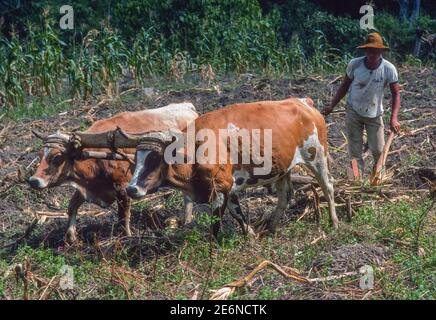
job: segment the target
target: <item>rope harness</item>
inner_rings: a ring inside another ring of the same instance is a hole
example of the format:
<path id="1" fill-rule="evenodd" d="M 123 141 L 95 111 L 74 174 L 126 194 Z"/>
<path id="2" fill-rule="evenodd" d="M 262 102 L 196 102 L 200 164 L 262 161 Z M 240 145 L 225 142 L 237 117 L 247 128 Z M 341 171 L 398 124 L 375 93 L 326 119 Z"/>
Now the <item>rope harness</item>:
<path id="1" fill-rule="evenodd" d="M 43 147 L 52 148 L 59 150 L 63 155 L 67 150 L 67 146 L 68 142 L 67 140 L 60 137 L 54 136 L 48 136 L 50 137 L 46 138 L 45 142 L 43 145 Z"/>
<path id="2" fill-rule="evenodd" d="M 161 140 L 156 138 L 150 137 L 145 138 L 147 139 L 140 139 L 140 140 L 137 146 L 137 150 L 151 150 L 159 152 L 159 153 L 162 152 L 165 146 L 165 143 Z"/>

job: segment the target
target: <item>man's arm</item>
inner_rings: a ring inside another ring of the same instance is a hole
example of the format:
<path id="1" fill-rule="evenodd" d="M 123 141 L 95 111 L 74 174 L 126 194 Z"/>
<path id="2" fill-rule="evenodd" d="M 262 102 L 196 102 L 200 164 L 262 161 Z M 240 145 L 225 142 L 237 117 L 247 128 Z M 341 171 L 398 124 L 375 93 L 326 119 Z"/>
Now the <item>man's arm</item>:
<path id="1" fill-rule="evenodd" d="M 400 108 L 400 90 L 398 82 L 396 82 L 390 84 L 390 88 L 392 96 L 392 104 L 391 117 L 390 124 L 391 130 L 395 132 L 396 133 L 398 133 L 400 129 L 400 124 L 398 121 L 398 115 Z"/>
<path id="2" fill-rule="evenodd" d="M 324 108 L 321 112 L 322 114 L 326 116 L 332 112 L 334 108 L 346 94 L 353 80 L 348 77 L 348 75 L 345 75 L 341 84 L 330 104 L 330 105 Z"/>

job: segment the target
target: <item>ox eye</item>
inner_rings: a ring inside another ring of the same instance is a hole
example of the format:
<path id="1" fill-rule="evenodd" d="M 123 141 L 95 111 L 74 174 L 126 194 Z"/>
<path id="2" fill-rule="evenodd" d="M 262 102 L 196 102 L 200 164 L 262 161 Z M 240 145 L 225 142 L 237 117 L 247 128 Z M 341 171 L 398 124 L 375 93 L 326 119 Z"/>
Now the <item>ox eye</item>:
<path id="1" fill-rule="evenodd" d="M 52 160 L 53 165 L 58 166 L 62 163 L 63 159 L 62 155 L 58 154 L 59 155 L 55 155 Z"/>

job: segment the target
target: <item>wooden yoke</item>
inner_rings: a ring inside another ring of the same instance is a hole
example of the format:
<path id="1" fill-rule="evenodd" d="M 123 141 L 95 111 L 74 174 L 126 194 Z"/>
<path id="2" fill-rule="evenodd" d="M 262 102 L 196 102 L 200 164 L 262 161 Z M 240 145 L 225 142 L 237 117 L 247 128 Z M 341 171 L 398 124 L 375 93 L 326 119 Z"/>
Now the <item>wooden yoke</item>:
<path id="1" fill-rule="evenodd" d="M 125 153 L 118 148 L 136 148 L 138 142 L 143 133 L 129 135 L 129 137 L 122 133 L 120 128 L 118 126 L 117 129 L 109 131 L 97 133 L 79 132 L 71 133 L 71 141 L 76 148 L 107 148 L 111 150 L 110 152 L 102 151 L 90 151 L 86 150 L 81 153 L 82 158 L 87 159 L 98 159 L 127 161 L 133 165 L 134 163 L 134 155 Z"/>

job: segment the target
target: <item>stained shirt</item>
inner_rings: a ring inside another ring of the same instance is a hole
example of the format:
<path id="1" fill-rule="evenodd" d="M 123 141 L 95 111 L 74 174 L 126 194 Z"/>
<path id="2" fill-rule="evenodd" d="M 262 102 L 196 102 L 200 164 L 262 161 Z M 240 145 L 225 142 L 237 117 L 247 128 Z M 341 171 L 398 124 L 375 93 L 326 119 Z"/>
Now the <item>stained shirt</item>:
<path id="1" fill-rule="evenodd" d="M 375 69 L 368 69 L 365 65 L 364 61 L 365 57 L 354 58 L 349 63 L 346 70 L 347 75 L 352 81 L 349 91 L 347 102 L 357 113 L 364 117 L 374 118 L 380 116 L 384 111 L 382 102 L 383 98 L 383 91 L 387 85 L 398 82 L 398 75 L 397 70 L 393 64 L 383 58 L 379 66 Z"/>

